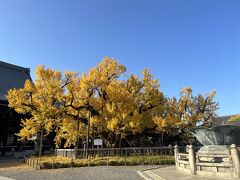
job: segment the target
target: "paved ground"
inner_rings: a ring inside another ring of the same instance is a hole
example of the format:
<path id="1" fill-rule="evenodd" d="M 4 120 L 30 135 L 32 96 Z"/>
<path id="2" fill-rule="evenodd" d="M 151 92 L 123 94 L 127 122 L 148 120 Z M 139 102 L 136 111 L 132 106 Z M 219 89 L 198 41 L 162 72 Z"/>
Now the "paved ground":
<path id="1" fill-rule="evenodd" d="M 26 165 L 21 163 L 21 159 L 19 159 L 8 157 L 2 158 L 1 156 L 0 161 L 0 180 L 61 180 L 67 180 L 65 179 L 74 180 L 143 180 L 144 178 L 138 174 L 142 175 L 148 180 L 177 180 L 175 179 L 182 180 L 202 180 L 203 178 L 204 177 L 192 176 L 187 175 L 177 172 L 175 166 L 165 166 L 160 167 L 156 166 L 105 166 L 91 167 L 69 168 L 49 170 L 37 170 L 30 168 Z M 206 180 L 216 180 L 220 178 L 204 178 Z"/>
<path id="2" fill-rule="evenodd" d="M 20 165 L 22 166 L 18 166 L 9 168 L 0 168 L 0 179 L 1 180 L 1 176 L 4 177 L 11 178 L 17 180 L 43 180 L 41 179 L 50 180 L 67 180 L 65 179 L 74 180 L 140 180 L 144 179 L 136 172 L 147 168 L 151 168 L 155 166 L 107 166 L 91 167 L 69 168 L 62 169 L 46 170 L 35 170 L 30 168 L 25 165 Z"/>
<path id="3" fill-rule="evenodd" d="M 177 180 L 175 179 L 182 180 L 203 180 L 201 179 L 208 180 L 224 180 L 221 178 L 214 178 L 208 177 L 194 176 L 188 175 L 181 173 L 177 172 L 175 166 L 166 166 L 168 167 L 156 168 L 152 169 L 144 170 L 140 172 L 139 173 L 146 177 L 145 178 L 145 179 L 152 180 Z"/>
<path id="4" fill-rule="evenodd" d="M 17 158 L 4 156 L 5 157 L 0 157 L 0 168 L 8 167 L 17 166 L 22 164 L 22 160 L 21 158 Z"/>

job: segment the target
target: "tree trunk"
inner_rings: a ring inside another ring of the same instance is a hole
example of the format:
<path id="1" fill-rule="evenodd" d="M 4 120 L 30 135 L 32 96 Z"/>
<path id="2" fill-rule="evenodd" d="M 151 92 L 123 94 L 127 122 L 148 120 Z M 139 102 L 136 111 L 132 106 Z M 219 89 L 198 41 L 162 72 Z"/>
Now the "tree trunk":
<path id="1" fill-rule="evenodd" d="M 87 135 L 86 149 L 86 158 L 88 158 L 89 154 L 89 142 L 90 128 L 90 121 L 91 113 L 89 110 L 88 115 L 88 122 Z"/>
<path id="2" fill-rule="evenodd" d="M 40 158 L 42 154 L 43 142 L 43 124 L 41 124 L 41 130 L 40 141 L 39 154 L 39 158 Z"/>
<path id="3" fill-rule="evenodd" d="M 121 157 L 122 153 L 121 151 L 122 149 L 122 137 L 120 133 L 119 138 L 119 147 L 120 153 L 119 153 Z"/>
<path id="4" fill-rule="evenodd" d="M 80 121 L 78 118 L 77 123 L 77 135 L 74 149 L 74 155 L 73 159 L 76 159 L 77 157 L 77 152 L 79 144 L 79 131 L 80 125 Z"/>
<path id="5" fill-rule="evenodd" d="M 164 135 L 162 131 L 161 136 L 161 146 L 164 146 Z"/>
<path id="6" fill-rule="evenodd" d="M 95 137 L 94 130 L 94 125 L 92 125 L 92 149 L 94 149 L 94 141 Z"/>
<path id="7" fill-rule="evenodd" d="M 102 98 L 102 102 L 101 113 L 101 125 L 100 138 L 102 141 L 102 145 L 101 150 L 103 155 L 103 141 L 104 143 L 103 138 L 103 95 L 100 97 Z"/>

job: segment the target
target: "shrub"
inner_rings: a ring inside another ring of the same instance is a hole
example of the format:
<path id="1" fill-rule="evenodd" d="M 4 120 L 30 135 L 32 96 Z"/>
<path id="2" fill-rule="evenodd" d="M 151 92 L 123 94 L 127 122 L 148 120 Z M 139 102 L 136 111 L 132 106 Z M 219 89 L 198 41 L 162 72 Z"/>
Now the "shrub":
<path id="1" fill-rule="evenodd" d="M 107 164 L 111 166 L 121 166 L 125 165 L 132 166 L 145 164 L 143 165 L 167 165 L 174 164 L 174 157 L 172 156 L 138 156 L 122 157 L 118 157 L 114 156 L 116 157 L 99 157 L 87 159 L 80 159 L 72 160 L 71 158 L 63 157 L 42 157 L 39 159 L 36 157 L 31 157 L 32 160 L 37 159 L 38 159 L 39 164 L 41 169 L 61 168 L 74 167 L 94 166 L 106 166 Z"/>

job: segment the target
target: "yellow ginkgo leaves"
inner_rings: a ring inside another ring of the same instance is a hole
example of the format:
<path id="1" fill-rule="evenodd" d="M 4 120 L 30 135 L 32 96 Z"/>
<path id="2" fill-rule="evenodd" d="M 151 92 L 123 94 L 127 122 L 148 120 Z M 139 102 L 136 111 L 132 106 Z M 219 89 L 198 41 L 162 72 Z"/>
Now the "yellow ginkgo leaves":
<path id="1" fill-rule="evenodd" d="M 42 65 L 37 67 L 36 72 L 36 80 L 33 82 L 27 80 L 23 88 L 9 90 L 7 97 L 10 107 L 14 108 L 17 112 L 30 115 L 32 117 L 22 121 L 22 128 L 18 135 L 22 140 L 28 140 L 37 133 L 41 133 L 47 135 L 54 131 L 56 146 L 61 145 L 63 141 L 65 147 L 73 145 L 78 146 L 80 141 L 84 141 L 86 138 L 88 123 L 92 130 L 90 136 L 95 137 L 105 135 L 105 139 L 109 135 L 119 135 L 120 139 L 129 135 L 141 132 L 146 129 L 156 130 L 162 132 L 170 134 L 177 131 L 175 129 L 184 129 L 198 125 L 207 125 L 213 118 L 218 105 L 214 101 L 215 91 L 206 96 L 199 95 L 193 96 L 191 87 L 184 88 L 181 92 L 180 98 L 167 98 L 159 89 L 159 83 L 157 79 L 154 79 L 152 74 L 149 70 L 143 69 L 141 78 L 132 74 L 126 75 L 126 68 L 116 60 L 106 57 L 98 64 L 86 73 L 67 72 L 63 73 L 47 68 Z M 91 113 L 91 117 L 87 116 Z"/>

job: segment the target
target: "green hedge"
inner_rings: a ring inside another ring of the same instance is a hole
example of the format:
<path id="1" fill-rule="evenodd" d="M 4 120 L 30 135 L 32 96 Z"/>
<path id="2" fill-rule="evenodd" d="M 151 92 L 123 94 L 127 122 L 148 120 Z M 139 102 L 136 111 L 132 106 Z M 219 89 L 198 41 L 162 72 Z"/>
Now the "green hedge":
<path id="1" fill-rule="evenodd" d="M 107 166 L 105 165 L 114 166 L 122 166 L 127 165 L 125 166 L 146 165 L 171 165 L 175 163 L 174 158 L 173 156 L 132 156 L 130 157 L 100 157 L 85 159 L 78 159 L 72 160 L 71 158 L 63 157 L 43 157 L 39 159 L 39 158 L 35 157 L 31 157 L 31 160 L 36 161 L 38 161 L 38 168 L 36 169 L 45 169 L 74 167 L 95 166 Z"/>

